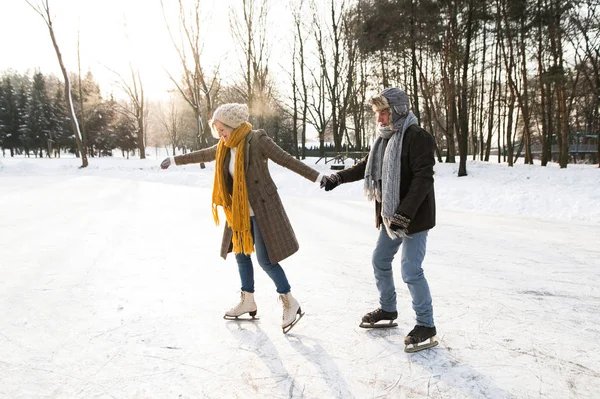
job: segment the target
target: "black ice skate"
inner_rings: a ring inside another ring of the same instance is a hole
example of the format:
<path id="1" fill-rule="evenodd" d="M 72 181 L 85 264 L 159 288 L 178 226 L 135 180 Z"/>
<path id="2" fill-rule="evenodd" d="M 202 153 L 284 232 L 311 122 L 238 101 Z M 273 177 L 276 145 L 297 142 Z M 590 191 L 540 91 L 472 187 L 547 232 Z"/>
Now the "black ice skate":
<path id="1" fill-rule="evenodd" d="M 407 336 L 405 339 L 405 352 L 412 353 L 431 348 L 438 345 L 438 341 L 435 340 L 435 336 L 437 332 L 435 327 L 429 327 L 417 325 Z M 430 342 L 424 342 L 428 340 Z"/>
<path id="2" fill-rule="evenodd" d="M 363 328 L 388 328 L 395 327 L 398 325 L 394 321 L 398 315 L 397 311 L 391 312 L 383 311 L 380 307 L 374 311 L 370 312 L 363 316 L 361 324 L 359 326 Z M 377 323 L 381 321 L 389 321 L 386 323 Z"/>

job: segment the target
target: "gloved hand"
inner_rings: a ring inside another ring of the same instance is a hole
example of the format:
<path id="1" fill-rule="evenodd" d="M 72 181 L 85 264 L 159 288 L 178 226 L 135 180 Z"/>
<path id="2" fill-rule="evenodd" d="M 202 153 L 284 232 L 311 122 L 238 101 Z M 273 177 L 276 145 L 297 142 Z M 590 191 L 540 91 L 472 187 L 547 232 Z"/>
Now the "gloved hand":
<path id="1" fill-rule="evenodd" d="M 400 232 L 404 235 L 408 235 L 408 230 L 407 230 L 410 223 L 410 218 L 403 214 L 396 214 L 391 218 L 390 223 L 390 228 L 394 231 Z"/>
<path id="2" fill-rule="evenodd" d="M 161 169 L 167 169 L 171 164 L 170 158 L 167 158 L 163 160 L 160 165 Z"/>
<path id="3" fill-rule="evenodd" d="M 326 192 L 327 191 L 331 191 L 332 190 L 339 185 L 342 184 L 342 179 L 340 175 L 336 173 L 335 173 L 328 176 L 324 176 L 321 181 L 320 186 L 320 188 L 324 188 Z"/>

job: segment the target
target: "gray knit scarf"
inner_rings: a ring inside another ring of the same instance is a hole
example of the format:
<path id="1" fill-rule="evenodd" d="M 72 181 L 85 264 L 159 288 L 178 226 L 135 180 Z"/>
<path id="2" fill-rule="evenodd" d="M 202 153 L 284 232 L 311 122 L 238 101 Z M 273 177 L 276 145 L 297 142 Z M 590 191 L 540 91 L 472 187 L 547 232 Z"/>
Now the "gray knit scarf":
<path id="1" fill-rule="evenodd" d="M 404 132 L 413 124 L 418 124 L 418 119 L 413 113 L 398 109 L 395 105 L 391 105 L 392 113 L 392 127 L 380 127 L 378 136 L 371 149 L 366 166 L 364 188 L 365 194 L 369 200 L 375 199 L 382 204 L 382 218 L 389 237 L 393 239 L 405 236 L 399 231 L 395 231 L 390 228 L 390 221 L 397 211 L 400 204 L 401 158 Z"/>

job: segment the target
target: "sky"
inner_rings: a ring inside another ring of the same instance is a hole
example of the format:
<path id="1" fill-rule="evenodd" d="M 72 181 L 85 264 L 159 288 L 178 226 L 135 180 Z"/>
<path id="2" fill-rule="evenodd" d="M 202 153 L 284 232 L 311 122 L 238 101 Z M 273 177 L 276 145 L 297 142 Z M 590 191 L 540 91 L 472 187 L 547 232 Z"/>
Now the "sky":
<path id="1" fill-rule="evenodd" d="M 165 70 L 176 76 L 180 75 L 180 64 L 167 30 L 159 0 L 50 0 L 57 39 L 67 67 L 72 71 L 77 71 L 77 51 L 78 31 L 80 36 L 82 71 L 91 70 L 105 92 L 112 91 L 119 97 L 118 89 L 114 83 L 119 80 L 112 70 L 127 76 L 130 63 L 140 70 L 148 97 L 166 97 L 165 92 L 173 87 Z M 62 76 L 46 25 L 40 16 L 23 0 L 2 0 L 0 4 L 0 71 L 11 69 L 22 71 L 39 69 L 43 72 Z M 206 19 L 207 39 L 204 45 L 204 58 L 209 65 L 221 64 L 222 77 L 227 79 L 232 73 L 228 66 L 237 66 L 237 55 L 235 46 L 229 34 L 229 16 L 236 0 L 202 0 L 203 15 Z M 176 22 L 178 8 L 176 0 L 164 0 L 169 20 Z M 277 2 L 271 9 L 272 26 L 277 27 L 277 13 L 281 12 L 284 2 Z M 271 36 L 276 51 L 280 41 L 276 33 Z M 31 0 L 36 5 L 39 0 Z"/>
<path id="2" fill-rule="evenodd" d="M 269 167 L 301 247 L 298 253 L 281 262 L 305 315 L 288 335 L 281 333 L 281 306 L 271 280 L 255 265 L 258 322 L 223 321 L 222 315 L 239 300 L 239 279 L 234 258 L 222 259 L 218 256 L 223 225 L 215 227 L 210 206 L 215 162 L 201 169 L 196 165 L 158 169 L 163 155 L 148 149 L 149 159 L 93 158 L 88 168 L 79 169 L 80 160 L 67 156 L 57 159 L 0 158 L 0 378 L 0 397 L 229 398 L 569 398 L 596 399 L 600 390 L 600 345 L 598 341 L 600 305 L 600 169 L 595 165 L 571 165 L 565 169 L 517 164 L 514 168 L 492 163 L 468 162 L 469 176 L 456 178 L 458 164 L 435 165 L 437 224 L 429 233 L 424 268 L 432 292 L 438 347 L 414 354 L 404 353 L 403 338 L 415 325 L 407 286 L 401 281 L 398 259 L 394 263 L 399 316 L 397 329 L 366 330 L 358 327 L 361 316 L 379 305 L 370 259 L 377 235 L 373 219 L 373 205 L 364 198 L 361 182 L 344 184 L 330 192 L 272 162 Z M 330 173 L 329 166 L 310 158 L 305 163 L 321 172 Z"/>

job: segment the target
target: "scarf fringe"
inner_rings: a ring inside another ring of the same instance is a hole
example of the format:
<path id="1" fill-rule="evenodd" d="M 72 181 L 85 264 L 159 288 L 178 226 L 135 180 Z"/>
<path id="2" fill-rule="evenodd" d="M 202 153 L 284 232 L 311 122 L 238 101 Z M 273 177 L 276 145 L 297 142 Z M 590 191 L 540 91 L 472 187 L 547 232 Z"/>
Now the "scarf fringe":
<path id="1" fill-rule="evenodd" d="M 389 135 L 389 129 L 380 129 L 379 134 L 372 146 L 369 154 L 365 171 L 365 176 L 364 190 L 365 194 L 369 200 L 376 200 L 382 203 L 381 216 L 390 218 L 394 215 L 400 204 L 401 162 L 402 147 L 404 135 L 409 126 L 414 124 L 418 124 L 418 118 L 410 111 L 407 116 L 394 121 L 392 133 Z"/>
<path id="2" fill-rule="evenodd" d="M 234 249 L 234 253 L 242 253 L 248 255 L 254 252 L 254 243 L 250 229 L 246 231 L 234 231 L 232 239 Z"/>

